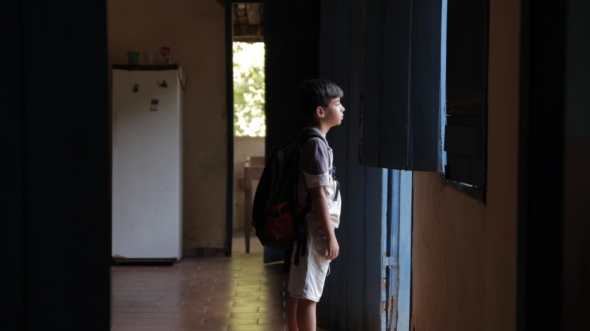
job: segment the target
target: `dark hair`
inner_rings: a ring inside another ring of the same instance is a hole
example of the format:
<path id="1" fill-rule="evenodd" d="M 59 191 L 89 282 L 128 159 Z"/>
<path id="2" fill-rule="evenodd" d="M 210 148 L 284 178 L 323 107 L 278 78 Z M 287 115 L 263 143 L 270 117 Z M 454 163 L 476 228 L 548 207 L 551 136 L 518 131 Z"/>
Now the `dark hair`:
<path id="1" fill-rule="evenodd" d="M 299 111 L 307 120 L 311 120 L 313 118 L 313 114 L 318 106 L 324 107 L 328 107 L 332 99 L 337 98 L 343 98 L 343 90 L 337 85 L 330 81 L 322 79 L 311 79 L 304 82 L 299 88 L 296 95 L 296 105 Z"/>

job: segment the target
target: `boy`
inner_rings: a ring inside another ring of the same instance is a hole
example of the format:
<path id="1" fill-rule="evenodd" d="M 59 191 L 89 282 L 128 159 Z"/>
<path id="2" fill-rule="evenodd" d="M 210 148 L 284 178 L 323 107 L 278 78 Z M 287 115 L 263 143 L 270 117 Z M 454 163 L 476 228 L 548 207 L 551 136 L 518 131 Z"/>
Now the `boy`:
<path id="1" fill-rule="evenodd" d="M 316 304 L 321 296 L 331 260 L 335 259 L 339 253 L 339 246 L 333 230 L 338 227 L 341 207 L 341 200 L 338 183 L 334 176 L 332 150 L 324 139 L 314 137 L 306 140 L 300 149 L 300 173 L 298 187 L 298 197 L 301 205 L 305 203 L 308 193 L 314 208 L 305 216 L 307 249 L 298 266 L 292 264 L 290 268 L 288 289 L 290 296 L 288 300 L 287 315 L 289 331 L 305 331 L 316 330 Z M 313 79 L 304 82 L 297 91 L 296 102 L 298 110 L 309 122 L 307 129 L 315 130 L 325 137 L 331 127 L 341 124 L 345 109 L 340 102 L 344 92 L 337 85 L 327 80 Z"/>

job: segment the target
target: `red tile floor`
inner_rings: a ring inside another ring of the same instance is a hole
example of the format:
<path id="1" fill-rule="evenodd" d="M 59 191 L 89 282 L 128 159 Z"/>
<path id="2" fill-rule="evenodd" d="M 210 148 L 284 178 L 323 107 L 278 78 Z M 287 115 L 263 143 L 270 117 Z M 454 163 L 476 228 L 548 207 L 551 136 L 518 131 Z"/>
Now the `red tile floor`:
<path id="1" fill-rule="evenodd" d="M 287 331 L 285 319 L 285 295 L 287 276 L 281 272 L 282 264 L 263 265 L 262 260 L 262 247 L 254 236 L 251 242 L 250 254 L 246 254 L 243 237 L 236 236 L 233 241 L 232 258 L 221 256 L 213 257 L 185 258 L 171 266 L 113 266 L 111 270 L 111 322 L 113 331 L 210 331 Z"/>

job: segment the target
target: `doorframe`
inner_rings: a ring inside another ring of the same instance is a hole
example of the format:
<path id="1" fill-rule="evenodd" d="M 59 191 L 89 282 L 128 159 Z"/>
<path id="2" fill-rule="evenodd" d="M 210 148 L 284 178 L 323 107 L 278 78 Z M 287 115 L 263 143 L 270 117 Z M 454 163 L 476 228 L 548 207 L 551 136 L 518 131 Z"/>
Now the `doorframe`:
<path id="1" fill-rule="evenodd" d="M 225 0 L 225 38 L 226 70 L 226 117 L 227 155 L 226 190 L 226 235 L 224 249 L 226 256 L 231 256 L 232 248 L 233 226 L 233 188 L 234 184 L 233 175 L 234 169 L 233 164 L 234 144 L 233 121 L 234 114 L 233 103 L 233 50 L 232 46 L 233 40 L 233 25 L 232 16 L 233 12 L 232 7 L 234 1 L 230 0 Z"/>

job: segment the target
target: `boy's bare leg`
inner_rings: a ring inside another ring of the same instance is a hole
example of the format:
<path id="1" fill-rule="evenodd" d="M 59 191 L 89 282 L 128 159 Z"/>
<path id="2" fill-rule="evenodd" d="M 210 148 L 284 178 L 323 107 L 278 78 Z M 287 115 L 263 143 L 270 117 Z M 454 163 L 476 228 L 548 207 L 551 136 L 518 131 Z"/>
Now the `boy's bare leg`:
<path id="1" fill-rule="evenodd" d="M 297 321 L 298 331 L 316 331 L 316 302 L 310 300 L 304 299 L 299 299 L 297 305 Z"/>
<path id="2" fill-rule="evenodd" d="M 293 297 L 289 297 L 288 299 L 287 306 L 287 315 L 288 331 L 299 331 L 297 323 L 297 317 L 298 299 Z"/>

